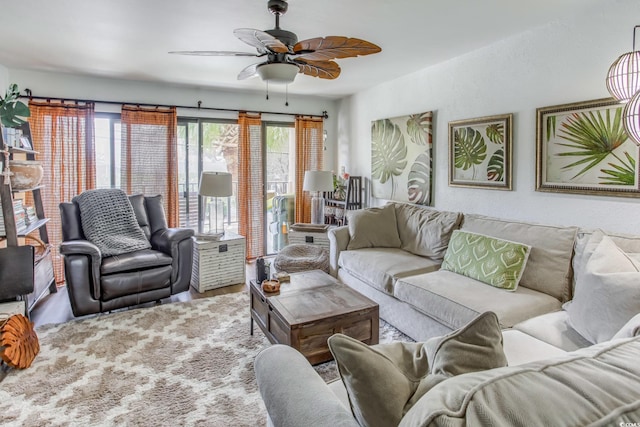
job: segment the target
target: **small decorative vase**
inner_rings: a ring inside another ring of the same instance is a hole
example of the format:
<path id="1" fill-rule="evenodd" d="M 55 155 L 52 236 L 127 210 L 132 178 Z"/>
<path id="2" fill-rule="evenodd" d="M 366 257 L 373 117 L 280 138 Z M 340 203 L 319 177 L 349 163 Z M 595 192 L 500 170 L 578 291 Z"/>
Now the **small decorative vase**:
<path id="1" fill-rule="evenodd" d="M 11 185 L 13 190 L 24 190 L 33 188 L 39 185 L 43 177 L 43 168 L 40 162 L 32 160 L 11 160 L 9 163 L 10 170 L 12 174 L 10 178 Z"/>
<path id="2" fill-rule="evenodd" d="M 344 200 L 346 196 L 346 190 L 344 186 L 339 186 L 335 189 L 334 194 L 334 198 L 337 200 Z"/>

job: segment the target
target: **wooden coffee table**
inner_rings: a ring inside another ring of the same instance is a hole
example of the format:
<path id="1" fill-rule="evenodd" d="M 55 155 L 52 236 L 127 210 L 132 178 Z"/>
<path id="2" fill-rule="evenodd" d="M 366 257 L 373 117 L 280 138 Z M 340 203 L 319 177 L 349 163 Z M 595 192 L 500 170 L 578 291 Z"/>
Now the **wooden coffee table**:
<path id="1" fill-rule="evenodd" d="M 250 283 L 250 292 L 251 334 L 253 334 L 253 321 L 257 323 L 271 343 L 286 344 L 298 350 L 313 364 L 329 361 L 333 358 L 327 344 L 327 339 L 336 332 L 350 336 L 370 345 L 379 343 L 379 309 L 378 304 L 338 281 L 323 271 L 313 270 L 311 271 L 291 274 L 291 281 L 282 283 L 279 293 L 265 293 L 254 279 Z"/>

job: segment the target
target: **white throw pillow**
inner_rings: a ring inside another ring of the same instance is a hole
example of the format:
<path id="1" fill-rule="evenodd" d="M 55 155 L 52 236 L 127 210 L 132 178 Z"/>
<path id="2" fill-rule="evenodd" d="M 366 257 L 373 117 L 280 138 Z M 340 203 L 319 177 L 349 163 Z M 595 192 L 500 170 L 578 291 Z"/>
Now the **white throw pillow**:
<path id="1" fill-rule="evenodd" d="M 585 265 L 601 241 L 605 234 L 602 230 L 596 228 L 592 233 L 581 238 L 577 238 L 574 250 L 573 264 L 575 284 L 579 282 L 579 277 L 585 269 Z"/>
<path id="2" fill-rule="evenodd" d="M 569 317 L 569 321 L 572 327 L 584 337 L 592 343 L 598 343 L 610 340 L 630 319 L 640 312 L 640 270 L 633 260 L 614 243 L 610 237 L 604 236 L 584 265 L 584 270 L 579 272 L 573 302 L 566 307 Z"/>

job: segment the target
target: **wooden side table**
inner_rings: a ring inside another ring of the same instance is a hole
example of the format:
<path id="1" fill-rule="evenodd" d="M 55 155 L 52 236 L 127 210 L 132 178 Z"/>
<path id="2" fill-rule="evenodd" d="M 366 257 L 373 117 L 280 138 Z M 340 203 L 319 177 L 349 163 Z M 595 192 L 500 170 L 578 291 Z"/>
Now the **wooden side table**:
<path id="1" fill-rule="evenodd" d="M 246 282 L 245 262 L 246 254 L 245 237 L 227 231 L 220 240 L 199 240 L 194 236 L 191 286 L 200 292 Z"/>

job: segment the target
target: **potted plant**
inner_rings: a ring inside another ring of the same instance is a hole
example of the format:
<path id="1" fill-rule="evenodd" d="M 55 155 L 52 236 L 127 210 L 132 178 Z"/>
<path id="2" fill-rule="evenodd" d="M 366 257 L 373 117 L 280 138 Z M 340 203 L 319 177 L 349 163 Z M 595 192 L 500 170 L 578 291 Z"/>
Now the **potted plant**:
<path id="1" fill-rule="evenodd" d="M 30 111 L 28 106 L 19 100 L 20 94 L 17 84 L 14 83 L 9 86 L 3 99 L 0 95 L 0 121 L 2 125 L 8 128 L 15 128 L 19 127 L 27 121 L 24 119 L 30 116 Z"/>
<path id="2" fill-rule="evenodd" d="M 7 130 L 12 130 L 17 133 L 12 137 L 18 142 L 21 132 L 13 129 L 20 127 L 26 123 L 26 118 L 30 116 L 30 110 L 28 106 L 19 100 L 20 94 L 17 84 L 10 84 L 4 97 L 0 97 L 0 122 Z M 43 175 L 43 170 L 42 166 L 38 161 L 32 160 L 11 160 L 8 165 L 12 168 L 10 173 L 9 168 L 5 168 L 5 173 L 10 175 L 12 189 L 17 190 L 32 188 L 38 185 L 42 179 Z M 10 140 L 8 131 L 2 135 L 6 143 Z"/>

